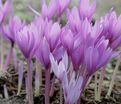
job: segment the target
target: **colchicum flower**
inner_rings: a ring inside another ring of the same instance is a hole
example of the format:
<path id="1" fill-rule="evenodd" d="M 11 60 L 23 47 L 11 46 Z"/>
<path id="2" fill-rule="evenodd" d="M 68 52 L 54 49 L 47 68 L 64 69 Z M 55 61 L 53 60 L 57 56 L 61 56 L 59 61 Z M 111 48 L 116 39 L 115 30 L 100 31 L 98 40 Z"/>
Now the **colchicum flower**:
<path id="1" fill-rule="evenodd" d="M 16 34 L 15 39 L 16 37 L 16 42 L 18 46 L 22 52 L 26 59 L 31 59 L 34 55 L 40 44 L 40 38 L 39 33 L 36 26 L 32 23 L 30 25 L 22 27 L 24 28 L 22 29 Z"/>
<path id="2" fill-rule="evenodd" d="M 49 20 L 53 18 L 51 17 L 58 16 L 59 17 L 65 12 L 69 5 L 71 1 L 72 0 L 52 0 L 50 1 L 48 7 L 45 0 L 43 0 L 42 7 L 42 15 L 44 18 L 48 18 Z"/>
<path id="3" fill-rule="evenodd" d="M 78 4 L 79 12 L 81 20 L 84 20 L 86 17 L 90 22 L 92 19 L 92 17 L 96 9 L 96 0 L 94 0 L 92 5 L 90 5 L 90 0 L 79 0 L 79 6 Z"/>
<path id="4" fill-rule="evenodd" d="M 11 0 L 7 0 L 3 6 L 2 1 L 3 0 L 0 0 L 0 24 L 2 22 L 4 18 L 7 14 L 11 7 Z"/>
<path id="5" fill-rule="evenodd" d="M 11 42 L 11 44 L 9 52 L 6 58 L 5 65 L 4 64 L 4 69 L 8 69 L 6 67 L 9 65 L 12 55 L 14 59 L 14 67 L 16 70 L 17 66 L 16 62 L 17 64 L 16 60 L 17 60 L 16 54 L 14 50 L 15 38 L 15 36 L 20 29 L 22 29 L 23 25 L 24 27 L 24 22 L 23 24 L 19 17 L 15 16 L 12 16 L 9 20 L 9 24 L 5 26 L 3 26 L 3 29 L 4 37 Z"/>
<path id="6" fill-rule="evenodd" d="M 54 56 L 58 61 L 63 53 L 63 47 L 62 47 L 59 39 L 61 32 L 61 28 L 59 23 L 58 22 L 54 22 L 53 24 L 53 22 L 48 20 L 49 19 L 43 19 L 43 17 L 39 17 L 41 18 L 37 18 L 35 21 L 35 24 L 38 25 L 38 30 L 42 32 L 38 32 L 40 33 L 40 39 L 41 41 L 39 46 L 35 54 L 36 57 L 41 63 L 44 67 L 45 69 L 45 104 L 48 104 L 49 102 L 50 81 L 50 61 L 49 56 L 50 52 L 52 52 Z M 40 23 L 40 27 L 39 25 Z"/>
<path id="7" fill-rule="evenodd" d="M 27 81 L 26 84 L 27 89 L 26 92 L 27 90 L 27 95 L 29 103 L 29 104 L 33 104 L 34 102 L 33 103 L 33 98 L 32 83 L 32 65 L 31 60 L 38 48 L 40 44 L 40 35 L 36 26 L 34 23 L 30 23 L 32 24 L 22 27 L 24 28 L 19 31 L 18 32 L 15 37 L 16 41 L 17 44 L 20 49 L 27 60 L 28 66 L 26 81 Z"/>
<path id="8" fill-rule="evenodd" d="M 87 74 L 92 75 L 99 69 L 104 66 L 108 62 L 110 58 L 112 53 L 112 49 L 109 47 L 108 46 L 109 42 L 107 39 L 106 41 L 104 37 L 103 37 L 94 45 L 90 46 L 86 49 L 85 50 L 84 59 L 85 57 L 84 61 L 85 59 L 84 63 L 86 66 Z"/>
<path id="9" fill-rule="evenodd" d="M 9 24 L 5 26 L 4 27 L 4 32 L 5 36 L 9 41 L 10 39 L 10 41 L 13 45 L 15 41 L 15 36 L 19 30 L 21 30 L 24 25 L 20 19 L 19 17 L 15 16 L 14 17 L 12 16 L 9 20 Z"/>
<path id="10" fill-rule="evenodd" d="M 55 22 L 57 23 L 52 23 L 52 21 L 45 20 L 41 19 L 43 18 L 37 18 L 41 20 L 39 21 L 38 19 L 38 22 L 40 25 L 39 29 L 41 36 L 40 35 L 41 42 L 37 50 L 35 56 L 36 54 L 37 59 L 41 61 L 40 62 L 45 66 L 46 69 L 47 67 L 50 68 L 47 66 L 51 66 L 48 64 L 50 64 L 49 55 L 50 52 L 54 53 L 57 58 L 61 57 L 57 54 L 55 54 L 59 52 L 56 50 L 61 48 L 59 44 L 60 44 L 59 39 L 61 32 L 61 28 L 59 24 L 60 23 Z M 44 24 L 46 26 L 41 26 Z M 42 20 L 44 21 L 42 22 L 41 22 Z"/>
<path id="11" fill-rule="evenodd" d="M 60 17 L 64 12 L 64 10 L 65 12 L 68 7 L 71 1 L 72 0 L 57 0 L 57 15 Z"/>
<path id="12" fill-rule="evenodd" d="M 101 18 L 100 22 L 101 22 L 103 26 L 103 30 L 102 35 L 104 35 L 108 40 L 109 38 L 109 44 L 112 49 L 116 49 L 121 43 L 121 34 L 120 36 L 121 32 L 121 14 L 118 18 L 115 11 L 111 11 L 107 14 L 106 15 L 106 16 L 102 18 Z"/>
<path id="13" fill-rule="evenodd" d="M 49 45 L 45 37 L 41 40 L 41 41 L 40 45 L 37 50 L 36 53 L 36 58 L 40 61 L 42 65 L 44 65 L 45 68 L 48 69 L 50 65 L 50 61 L 49 57 L 50 51 Z"/>
<path id="14" fill-rule="evenodd" d="M 45 18 L 52 19 L 52 17 L 56 15 L 57 11 L 57 0 L 51 0 L 48 6 L 47 7 L 46 0 L 43 0 L 42 5 L 42 16 Z"/>
<path id="15" fill-rule="evenodd" d="M 82 22 L 80 17 L 78 8 L 77 7 L 73 7 L 71 11 L 68 11 L 68 16 L 67 14 L 68 22 L 67 23 L 69 27 L 72 31 L 73 33 L 77 34 L 80 30 Z"/>
<path id="16" fill-rule="evenodd" d="M 69 80 L 68 77 L 69 79 L 68 61 L 68 57 L 66 53 L 65 53 L 62 59 L 59 63 L 58 65 L 57 60 L 55 60 L 52 54 L 50 54 L 50 58 L 52 67 L 52 69 L 54 73 L 59 80 L 62 86 L 64 93 L 65 104 L 73 104 L 79 99 L 80 95 L 81 87 L 83 82 L 83 78 L 84 77 L 80 76 L 76 78 L 76 75 L 74 71 L 71 73 L 71 76 Z"/>

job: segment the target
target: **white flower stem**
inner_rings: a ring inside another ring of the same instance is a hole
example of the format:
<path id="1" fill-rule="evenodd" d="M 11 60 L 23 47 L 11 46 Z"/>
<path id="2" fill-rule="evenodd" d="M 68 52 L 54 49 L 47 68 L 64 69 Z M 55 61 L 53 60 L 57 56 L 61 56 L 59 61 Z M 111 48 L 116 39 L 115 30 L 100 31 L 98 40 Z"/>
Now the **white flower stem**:
<path id="1" fill-rule="evenodd" d="M 107 99 L 109 96 L 110 96 L 115 83 L 116 76 L 120 63 L 120 57 L 119 57 L 114 70 L 113 74 L 111 78 L 112 78 L 110 84 L 108 92 L 106 96 Z"/>

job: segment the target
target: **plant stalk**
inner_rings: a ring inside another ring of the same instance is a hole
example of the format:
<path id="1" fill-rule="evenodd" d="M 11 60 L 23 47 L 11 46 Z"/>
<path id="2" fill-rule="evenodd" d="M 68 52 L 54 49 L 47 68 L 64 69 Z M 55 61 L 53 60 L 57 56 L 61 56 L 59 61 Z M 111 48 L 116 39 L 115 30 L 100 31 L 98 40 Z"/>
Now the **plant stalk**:
<path id="1" fill-rule="evenodd" d="M 52 82 L 50 90 L 50 97 L 52 97 L 54 93 L 54 88 L 55 76 L 54 76 L 52 80 Z"/>
<path id="2" fill-rule="evenodd" d="M 39 96 L 40 92 L 40 87 L 42 84 L 42 72 L 40 66 L 39 68 L 39 64 L 36 59 L 36 64 L 35 77 L 35 96 Z"/>
<path id="3" fill-rule="evenodd" d="M 0 43 L 1 41 L 1 50 L 0 54 L 1 52 L 1 57 L 0 62 L 1 60 L 0 66 L 0 70 L 4 69 L 3 68 L 3 59 L 4 55 L 3 50 L 3 42 L 2 35 L 0 41 L 1 39 Z"/>
<path id="4" fill-rule="evenodd" d="M 95 74 L 95 87 L 94 92 L 95 90 L 95 96 L 94 96 L 96 101 L 98 101 L 98 96 L 97 98 L 98 94 L 98 84 L 97 86 L 98 82 L 97 79 L 98 81 L 97 74 L 96 72 Z"/>
<path id="5" fill-rule="evenodd" d="M 103 82 L 106 72 L 106 68 L 104 66 L 101 71 L 99 82 L 98 89 L 98 93 L 97 100 L 100 101 L 101 99 L 101 93 Z"/>
<path id="6" fill-rule="evenodd" d="M 117 72 L 120 64 L 120 57 L 119 57 L 117 62 L 116 65 L 115 69 L 114 70 L 113 74 L 111 78 L 112 78 L 110 84 L 108 92 L 106 96 L 107 99 L 111 94 L 115 81 Z"/>
<path id="7" fill-rule="evenodd" d="M 4 69 L 7 70 L 7 68 L 10 63 L 11 57 L 12 59 L 13 51 L 13 47 L 10 47 L 9 52 L 6 58 L 5 64 L 4 65 Z"/>
<path id="8" fill-rule="evenodd" d="M 32 72 L 31 61 L 29 60 L 27 60 L 28 67 L 27 74 L 27 82 L 28 86 L 27 84 L 28 90 L 27 89 L 28 93 L 27 91 L 28 96 L 28 98 L 27 96 L 29 104 L 34 104 L 33 97 L 32 84 Z"/>
<path id="9" fill-rule="evenodd" d="M 60 86 L 60 104 L 63 104 L 63 91 L 61 85 Z"/>
<path id="10" fill-rule="evenodd" d="M 50 87 L 50 69 L 46 69 L 45 72 L 45 104 L 49 104 L 49 99 Z"/>

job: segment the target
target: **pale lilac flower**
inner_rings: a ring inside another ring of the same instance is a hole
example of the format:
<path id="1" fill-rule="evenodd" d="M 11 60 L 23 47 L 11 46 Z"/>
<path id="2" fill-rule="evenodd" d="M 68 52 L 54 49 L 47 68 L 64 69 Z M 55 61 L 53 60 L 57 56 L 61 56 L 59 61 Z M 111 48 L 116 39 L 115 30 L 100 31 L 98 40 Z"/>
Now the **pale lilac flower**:
<path id="1" fill-rule="evenodd" d="M 42 11 L 42 16 L 45 18 L 52 19 L 53 15 L 54 17 L 57 12 L 57 0 L 50 0 L 50 2 L 48 6 L 47 5 L 45 0 L 43 0 L 42 7 L 42 9 L 41 13 Z"/>
<path id="2" fill-rule="evenodd" d="M 70 54 L 72 52 L 74 44 L 74 38 L 73 34 L 70 29 L 66 29 L 66 27 L 62 29 L 61 36 L 61 42 L 64 48 L 67 50 L 68 54 Z"/>
<path id="3" fill-rule="evenodd" d="M 57 0 L 57 6 L 56 4 L 57 8 L 57 14 L 59 17 L 63 14 L 64 10 L 65 12 L 68 7 L 71 1 L 72 0 Z"/>
<path id="4" fill-rule="evenodd" d="M 56 21 L 53 25 L 51 21 L 46 24 L 47 26 L 45 28 L 45 36 L 49 44 L 51 52 L 55 49 L 58 44 L 60 35 L 61 33 L 61 28 L 59 23 L 57 22 Z"/>
<path id="5" fill-rule="evenodd" d="M 65 53 L 62 59 L 63 60 L 59 62 L 59 66 L 57 60 L 55 62 L 55 59 L 53 55 L 51 53 L 50 55 L 51 67 L 56 77 L 61 81 L 62 81 L 64 77 L 63 78 L 63 74 L 65 74 L 67 72 L 68 68 L 68 58 L 67 53 Z"/>
<path id="6" fill-rule="evenodd" d="M 49 45 L 45 37 L 44 36 L 42 40 L 41 38 L 41 42 L 35 54 L 36 57 L 46 69 L 50 66 L 50 58 L 49 60 L 50 49 Z"/>
<path id="7" fill-rule="evenodd" d="M 23 25 L 24 27 L 24 22 L 23 24 L 19 17 L 15 16 L 14 17 L 12 16 L 9 20 L 9 24 L 5 26 L 4 27 L 4 31 L 5 37 L 13 43 L 15 42 L 15 36 L 17 32 L 21 29 L 22 29 Z"/>
<path id="8" fill-rule="evenodd" d="M 66 100 L 65 101 L 66 104 L 75 104 L 73 103 L 77 102 L 77 100 L 78 100 L 80 96 L 80 92 L 82 85 L 83 81 L 83 77 L 81 76 L 80 76 L 76 78 L 76 75 L 74 71 L 71 77 L 70 81 L 69 81 L 67 86 L 65 86 L 65 83 L 62 83 L 64 91 L 64 96 Z"/>
<path id="9" fill-rule="evenodd" d="M 39 47 L 36 53 L 36 56 L 39 60 L 46 68 L 50 66 L 49 53 L 52 52 L 54 56 L 57 60 L 60 60 L 61 58 L 62 53 L 63 55 L 64 50 L 59 39 L 60 39 L 61 32 L 61 28 L 59 23 L 57 22 L 53 23 L 53 22 L 46 19 L 42 19 L 44 18 L 40 16 L 39 18 L 36 18 L 34 22 L 40 32 L 39 35 L 40 33 L 41 42 Z"/>
<path id="10" fill-rule="evenodd" d="M 34 23 L 37 27 L 40 32 L 41 38 L 45 37 L 48 43 L 49 43 L 49 46 L 52 52 L 57 45 L 59 38 L 59 36 L 61 32 L 61 28 L 59 23 L 58 22 L 54 22 L 54 24 L 52 21 L 45 19 L 44 20 L 42 16 L 41 16 L 37 18 L 36 17 Z"/>
<path id="11" fill-rule="evenodd" d="M 77 34 L 80 30 L 82 22 L 80 18 L 79 11 L 77 7 L 73 7 L 71 11 L 68 11 L 67 18 L 68 20 L 67 24 L 72 31 L 73 33 Z"/>
<path id="12" fill-rule="evenodd" d="M 7 0 L 3 6 L 2 1 L 3 0 L 0 0 L 0 24 L 2 22 L 4 18 L 7 14 L 11 7 L 11 0 Z"/>
<path id="13" fill-rule="evenodd" d="M 68 57 L 66 52 L 63 57 L 62 58 L 62 59 L 59 63 L 59 65 L 57 62 L 54 58 L 52 54 L 50 54 L 51 66 L 52 69 L 54 73 L 61 83 L 64 93 L 65 104 L 73 104 L 77 101 L 80 96 L 81 88 L 83 81 L 83 80 L 82 76 L 80 76 L 76 78 L 76 75 L 74 71 L 73 72 L 70 78 L 70 81 L 68 78 Z"/>
<path id="14" fill-rule="evenodd" d="M 26 59 L 31 59 L 35 53 L 38 48 L 38 47 L 40 44 L 40 36 L 37 28 L 32 22 L 31 24 L 23 27 L 23 29 L 22 29 L 16 34 L 15 39 L 16 37 L 16 42 L 18 46 L 22 52 Z"/>
<path id="15" fill-rule="evenodd" d="M 71 56 L 72 61 L 74 69 L 74 70 L 78 70 L 81 63 L 82 65 L 84 58 L 84 54 L 85 46 L 86 48 L 89 43 L 90 45 L 91 40 L 89 39 L 91 39 L 90 35 L 92 28 L 90 24 L 86 18 L 82 23 L 82 25 L 80 29 L 80 32 L 79 33 L 75 35 L 74 39 L 74 43 L 72 51 L 70 56 Z"/>
<path id="16" fill-rule="evenodd" d="M 102 35 L 105 36 L 108 40 L 109 38 L 109 43 L 111 47 L 111 48 L 116 49 L 121 43 L 121 35 L 120 37 L 121 31 L 121 14 L 118 18 L 117 16 L 115 12 L 116 11 L 111 11 L 107 14 L 106 15 L 106 16 L 102 18 L 101 17 L 101 22 L 103 25 L 103 31 Z"/>
<path id="17" fill-rule="evenodd" d="M 108 48 L 109 41 L 107 39 L 106 41 L 104 37 L 102 37 L 97 43 L 96 45 L 89 46 L 89 47 L 85 49 L 85 54 L 84 55 L 85 59 L 84 63 L 86 66 L 87 72 L 90 76 L 91 75 L 95 72 L 100 68 L 107 64 L 107 63 L 109 60 L 112 54 L 112 50 L 109 46 Z"/>
<path id="18" fill-rule="evenodd" d="M 94 0 L 92 4 L 90 6 L 90 0 L 79 0 L 79 5 L 78 5 L 80 17 L 83 21 L 86 17 L 90 22 L 92 19 L 92 17 L 96 9 L 96 0 Z"/>
<path id="19" fill-rule="evenodd" d="M 35 24 L 39 31 L 40 36 L 44 36 L 44 32 L 48 22 L 48 20 L 45 20 L 42 16 L 41 14 L 39 17 L 35 17 L 34 21 L 32 22 Z"/>

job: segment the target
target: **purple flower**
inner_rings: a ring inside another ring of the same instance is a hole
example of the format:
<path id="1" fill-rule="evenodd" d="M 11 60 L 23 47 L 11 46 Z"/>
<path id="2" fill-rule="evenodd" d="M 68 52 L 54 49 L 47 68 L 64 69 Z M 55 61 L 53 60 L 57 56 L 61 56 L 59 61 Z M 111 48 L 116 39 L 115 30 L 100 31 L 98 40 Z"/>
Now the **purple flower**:
<path id="1" fill-rule="evenodd" d="M 57 8 L 57 15 L 60 17 L 63 13 L 68 7 L 71 1 L 72 0 L 57 0 L 57 6 L 56 4 Z"/>
<path id="2" fill-rule="evenodd" d="M 4 18 L 7 14 L 11 7 L 11 3 L 10 0 L 7 0 L 4 5 L 3 5 L 1 0 L 0 1 L 0 24 L 2 22 Z"/>
<path id="3" fill-rule="evenodd" d="M 67 51 L 69 55 L 72 51 L 74 44 L 74 38 L 73 34 L 70 29 L 63 28 L 61 34 L 61 42 L 64 48 L 67 50 Z"/>
<path id="4" fill-rule="evenodd" d="M 37 50 L 35 55 L 37 59 L 41 62 L 42 66 L 43 64 L 45 68 L 48 68 L 50 65 L 50 58 L 49 60 L 50 49 L 49 45 L 45 37 L 42 39 L 41 38 L 41 42 Z"/>
<path id="5" fill-rule="evenodd" d="M 23 27 L 23 29 L 22 29 L 16 34 L 15 39 L 16 37 L 16 42 L 18 46 L 22 52 L 26 59 L 31 59 L 35 53 L 38 48 L 38 47 L 40 44 L 40 38 L 38 30 L 36 26 L 32 23 L 31 24 Z"/>
<path id="6" fill-rule="evenodd" d="M 103 25 L 103 31 L 102 35 L 106 37 L 108 40 L 109 38 L 109 45 L 112 47 L 110 48 L 116 49 L 121 43 L 121 34 L 120 36 L 121 32 L 121 14 L 118 18 L 115 12 L 113 11 L 111 11 L 107 14 L 106 15 L 104 18 L 101 18 L 101 22 Z"/>
<path id="7" fill-rule="evenodd" d="M 95 72 L 100 68 L 107 64 L 107 63 L 109 60 L 112 54 L 112 50 L 109 46 L 108 48 L 109 41 L 107 39 L 106 41 L 104 37 L 102 38 L 98 41 L 96 45 L 93 45 L 85 49 L 85 53 L 84 56 L 85 58 L 84 63 L 86 66 L 87 72 L 90 76 L 91 75 Z"/>
<path id="8" fill-rule="evenodd" d="M 54 73 L 61 83 L 63 89 L 65 102 L 67 104 L 73 104 L 77 101 L 80 96 L 81 88 L 83 80 L 82 76 L 80 76 L 76 78 L 76 75 L 74 71 L 73 70 L 70 78 L 69 80 L 69 75 L 68 64 L 69 66 L 68 61 L 68 57 L 66 52 L 63 57 L 62 58 L 62 59 L 59 63 L 59 65 L 57 62 L 54 58 L 52 54 L 50 54 L 51 66 L 52 69 Z"/>
<path id="9" fill-rule="evenodd" d="M 61 32 L 61 28 L 58 22 L 57 22 L 53 24 L 52 23 L 51 21 L 46 24 L 47 25 L 45 29 L 45 36 L 49 44 L 51 52 L 57 47 L 59 40 L 59 39 Z"/>
<path id="10" fill-rule="evenodd" d="M 36 19 L 34 22 L 37 26 L 39 31 L 40 31 L 41 36 L 40 39 L 41 37 L 41 42 L 39 47 L 36 53 L 36 56 L 39 61 L 43 64 L 45 68 L 48 68 L 50 66 L 50 62 L 49 57 L 50 52 L 52 52 L 52 53 L 57 60 L 59 61 L 61 58 L 62 53 L 63 55 L 64 50 L 59 39 L 60 39 L 61 29 L 60 24 L 58 22 L 52 23 L 52 21 L 49 21 L 45 19 L 45 20 L 41 17 L 37 18 Z"/>
<path id="11" fill-rule="evenodd" d="M 15 41 L 15 36 L 17 32 L 21 29 L 22 29 L 22 28 L 24 25 L 20 19 L 19 17 L 15 16 L 13 18 L 12 16 L 9 20 L 9 24 L 8 25 L 4 27 L 4 33 L 6 38 L 7 36 L 7 40 L 8 38 L 13 44 Z"/>
<path id="12" fill-rule="evenodd" d="M 67 25 L 69 25 L 69 27 L 72 31 L 73 33 L 77 34 L 80 30 L 82 22 L 80 18 L 79 12 L 77 7 L 73 7 L 70 13 L 69 11 L 67 15 L 68 20 Z"/>
<path id="13" fill-rule="evenodd" d="M 59 62 L 59 66 L 57 60 L 55 62 L 55 59 L 53 55 L 51 53 L 50 55 L 51 67 L 54 73 L 58 79 L 62 82 L 64 77 L 65 77 L 66 71 L 67 73 L 68 63 L 68 57 L 66 53 L 65 53 L 62 59 L 63 60 Z"/>
<path id="14" fill-rule="evenodd" d="M 92 17 L 96 9 L 96 0 L 94 0 L 93 4 L 91 6 L 89 2 L 91 1 L 90 0 L 79 0 L 79 7 L 78 5 L 80 17 L 83 21 L 86 17 L 90 22 L 92 19 Z"/>
<path id="15" fill-rule="evenodd" d="M 66 82 L 62 83 L 64 91 L 64 95 L 66 100 L 64 101 L 68 104 L 74 104 L 74 103 L 78 101 L 76 100 L 78 100 L 80 96 L 80 92 L 82 85 L 83 81 L 83 77 L 81 76 L 80 76 L 76 78 L 76 76 L 75 72 L 73 72 L 71 77 L 70 81 L 69 81 L 67 86 L 65 86 L 65 83 L 68 83 Z"/>
<path id="16" fill-rule="evenodd" d="M 55 17 L 55 15 L 57 12 L 57 0 L 51 0 L 48 6 L 47 5 L 45 1 L 46 0 L 44 0 L 42 6 L 42 16 L 45 18 L 51 19 L 54 15 Z"/>
<path id="17" fill-rule="evenodd" d="M 75 35 L 74 39 L 74 43 L 73 48 L 71 54 L 71 59 L 73 64 L 74 70 L 78 70 L 81 63 L 82 65 L 84 58 L 84 50 L 86 46 L 87 48 L 87 45 L 91 43 L 92 44 L 90 39 L 91 39 L 89 35 L 90 35 L 92 28 L 90 24 L 86 18 L 82 23 L 82 25 L 80 29 L 80 32 L 79 33 Z"/>

